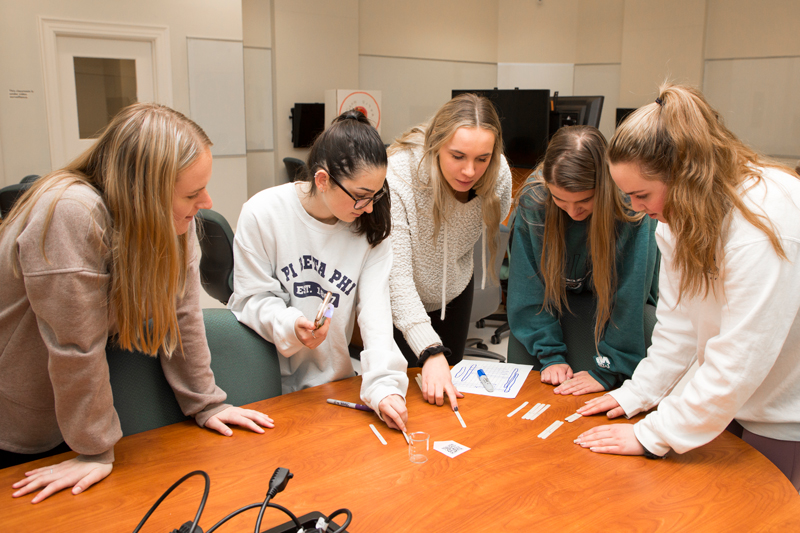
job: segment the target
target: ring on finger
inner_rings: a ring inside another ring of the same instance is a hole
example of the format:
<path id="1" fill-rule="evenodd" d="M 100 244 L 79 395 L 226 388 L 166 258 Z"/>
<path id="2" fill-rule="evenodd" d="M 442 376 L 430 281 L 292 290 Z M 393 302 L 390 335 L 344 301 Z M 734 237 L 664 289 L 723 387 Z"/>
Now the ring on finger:
<path id="1" fill-rule="evenodd" d="M 50 474 L 53 474 L 53 470 L 51 467 L 50 472 Z"/>
<path id="2" fill-rule="evenodd" d="M 315 331 L 312 331 L 312 337 L 315 338 L 316 338 L 316 336 Z"/>

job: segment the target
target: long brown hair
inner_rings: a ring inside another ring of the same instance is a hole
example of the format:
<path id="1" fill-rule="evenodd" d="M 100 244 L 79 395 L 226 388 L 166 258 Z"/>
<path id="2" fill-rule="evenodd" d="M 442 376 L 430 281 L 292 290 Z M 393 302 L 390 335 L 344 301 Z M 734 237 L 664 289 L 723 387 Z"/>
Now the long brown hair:
<path id="1" fill-rule="evenodd" d="M 421 124 L 412 128 L 399 137 L 387 150 L 390 156 L 405 149 L 423 146 L 423 156 L 420 160 L 420 166 L 428 165 L 431 178 L 430 185 L 434 199 L 434 235 L 438 234 L 442 224 L 447 218 L 450 207 L 455 197 L 451 188 L 442 175 L 439 160 L 439 151 L 452 137 L 459 128 L 482 129 L 492 132 L 495 137 L 491 159 L 483 175 L 477 182 L 474 189 L 476 194 L 482 198 L 482 216 L 487 232 L 487 239 L 490 255 L 488 270 L 491 279 L 496 279 L 497 275 L 494 268 L 501 214 L 500 201 L 495 192 L 500 169 L 502 152 L 502 130 L 499 117 L 494 106 L 487 98 L 470 93 L 464 93 L 452 99 L 442 106 L 428 123 Z"/>
<path id="2" fill-rule="evenodd" d="M 188 268 L 189 244 L 186 234 L 178 236 L 174 224 L 172 202 L 177 174 L 192 165 L 211 143 L 204 131 L 184 115 L 165 106 L 151 103 L 138 103 L 123 109 L 108 125 L 94 145 L 65 167 L 42 178 L 19 200 L 0 227 L 2 233 L 16 220 L 26 221 L 37 201 L 48 191 L 55 190 L 57 195 L 48 208 L 41 245 L 44 254 L 45 237 L 57 203 L 66 188 L 75 184 L 89 185 L 100 195 L 111 217 L 105 240 L 110 244 L 109 268 L 111 277 L 108 303 L 114 310 L 119 331 L 117 342 L 123 348 L 155 355 L 161 347 L 168 358 L 181 344 L 176 312 L 176 301 L 184 292 Z M 15 248 L 13 263 L 19 262 Z"/>
<path id="3" fill-rule="evenodd" d="M 626 119 L 617 130 L 609 145 L 608 156 L 611 163 L 634 163 L 645 179 L 658 180 L 668 185 L 662 214 L 676 238 L 674 260 L 680 276 L 679 302 L 683 296 L 707 296 L 715 278 L 725 274 L 719 270 L 723 260 L 722 236 L 725 229 L 725 217 L 736 208 L 748 222 L 766 234 L 779 257 L 786 259 L 783 248 L 767 215 L 755 213 L 744 204 L 739 187 L 749 178 L 763 179 L 758 167 L 776 167 L 794 175 L 790 168 L 768 160 L 745 145 L 724 125 L 721 117 L 709 104 L 700 91 L 694 88 L 666 83 L 660 87 L 657 101 L 640 108 Z"/>
<path id="4" fill-rule="evenodd" d="M 555 133 L 548 146 L 544 160 L 530 176 L 518 202 L 542 206 L 545 210 L 542 242 L 541 271 L 544 283 L 544 309 L 551 314 L 560 315 L 563 307 L 569 311 L 566 295 L 565 272 L 566 251 L 565 235 L 570 216 L 556 205 L 546 185 L 552 185 L 570 192 L 584 192 L 594 189 L 594 208 L 589 218 L 588 255 L 597 302 L 594 338 L 597 345 L 611 316 L 617 281 L 616 264 L 616 242 L 619 222 L 634 222 L 642 220 L 642 215 L 632 215 L 623 195 L 611 180 L 605 155 L 607 144 L 601 132 L 592 126 L 572 126 L 561 128 Z M 525 209 L 519 209 L 520 216 L 525 216 Z"/>

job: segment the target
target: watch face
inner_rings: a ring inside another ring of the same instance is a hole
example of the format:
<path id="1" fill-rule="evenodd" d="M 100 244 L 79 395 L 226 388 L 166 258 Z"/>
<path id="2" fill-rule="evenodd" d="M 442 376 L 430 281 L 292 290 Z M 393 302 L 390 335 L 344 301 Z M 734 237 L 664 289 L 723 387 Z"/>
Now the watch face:
<path id="1" fill-rule="evenodd" d="M 338 114 L 351 109 L 356 109 L 365 115 L 376 129 L 380 129 L 381 115 L 379 103 L 372 95 L 367 92 L 361 91 L 355 91 L 348 94 L 342 99 Z"/>

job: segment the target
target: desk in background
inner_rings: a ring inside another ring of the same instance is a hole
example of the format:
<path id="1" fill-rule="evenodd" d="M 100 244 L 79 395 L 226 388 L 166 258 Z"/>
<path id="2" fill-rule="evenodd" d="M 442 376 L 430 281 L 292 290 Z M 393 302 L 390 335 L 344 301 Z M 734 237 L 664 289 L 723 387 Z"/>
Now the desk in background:
<path id="1" fill-rule="evenodd" d="M 555 420 L 567 417 L 592 396 L 564 397 L 552 394 L 552 387 L 540 384 L 538 372 L 531 372 L 517 399 L 503 399 L 471 395 L 458 402 L 468 428 L 462 429 L 450 408 L 427 405 L 413 379 L 409 380 L 409 431 L 423 430 L 431 434 L 431 441 L 453 440 L 472 449 L 451 460 L 433 449 L 425 465 L 409 463 L 405 439 L 371 414 L 326 404 L 327 397 L 358 402 L 361 378 L 353 378 L 251 404 L 274 418 L 277 426 L 262 436 L 235 428 L 233 439 L 200 429 L 190 421 L 126 437 L 117 444 L 115 469 L 109 477 L 77 497 L 64 490 L 39 504 L 30 505 L 31 495 L 12 500 L 10 486 L 29 469 L 54 462 L 51 458 L 0 471 L 0 485 L 6 486 L 0 519 L 2 531 L 132 531 L 147 510 L 170 485 L 191 470 L 204 469 L 211 477 L 211 492 L 200 523 L 204 530 L 238 507 L 264 500 L 270 477 L 277 467 L 287 467 L 296 475 L 274 500 L 299 516 L 317 510 L 327 515 L 344 506 L 354 513 L 349 532 L 642 531 L 800 531 L 800 496 L 776 467 L 746 443 L 726 432 L 704 447 L 663 460 L 594 454 L 572 443 L 578 433 L 607 421 L 597 416 L 566 423 L 544 441 L 536 436 Z M 194 517 L 203 489 L 202 478 L 194 477 L 173 492 L 150 518 L 142 531 L 168 532 Z M 252 531 L 258 512 L 252 509 L 223 525 L 219 532 Z M 537 401 L 553 405 L 533 422 L 520 419 Z M 266 529 L 287 521 L 281 512 L 268 508 L 261 529 Z M 374 422 L 389 443 L 383 447 L 367 424 Z M 530 404 L 510 419 L 506 415 L 526 400 Z"/>

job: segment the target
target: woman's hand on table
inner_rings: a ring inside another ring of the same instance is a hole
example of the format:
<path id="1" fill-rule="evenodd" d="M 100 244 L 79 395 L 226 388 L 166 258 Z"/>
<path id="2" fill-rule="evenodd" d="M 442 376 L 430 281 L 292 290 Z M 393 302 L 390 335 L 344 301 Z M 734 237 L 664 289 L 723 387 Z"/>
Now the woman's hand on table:
<path id="1" fill-rule="evenodd" d="M 216 431 L 225 436 L 231 436 L 233 432 L 226 424 L 230 424 L 237 425 L 257 433 L 264 433 L 264 427 L 270 428 L 274 427 L 274 422 L 271 418 L 264 414 L 254 410 L 237 407 L 229 407 L 211 417 L 205 422 L 205 427 Z"/>
<path id="2" fill-rule="evenodd" d="M 425 362 L 422 369 L 422 389 L 423 398 L 431 404 L 435 404 L 441 406 L 444 404 L 444 396 L 446 393 L 454 410 L 458 405 L 457 398 L 464 398 L 463 394 L 459 392 L 453 384 L 449 365 L 446 358 L 443 354 L 437 354 L 428 358 Z"/>
<path id="3" fill-rule="evenodd" d="M 623 455 L 644 455 L 644 448 L 635 436 L 633 424 L 614 424 L 599 426 L 591 429 L 579 435 L 574 442 L 584 448 L 589 448 L 592 452 L 601 453 Z"/>
<path id="4" fill-rule="evenodd" d="M 588 416 L 603 412 L 607 412 L 608 418 L 615 418 L 626 414 L 617 401 L 613 396 L 607 394 L 600 397 L 591 399 L 582 407 L 577 410 L 577 413 L 583 416 Z"/>
<path id="5" fill-rule="evenodd" d="M 402 396 L 395 394 L 384 397 L 379 404 L 379 408 L 384 421 L 391 428 L 406 432 L 406 424 L 408 420 L 408 414 L 405 402 Z"/>
<path id="6" fill-rule="evenodd" d="M 597 392 L 601 392 L 605 390 L 604 386 L 597 381 L 587 371 L 580 371 L 571 378 L 563 382 L 559 386 L 555 388 L 553 392 L 557 394 L 568 395 L 568 394 L 579 395 Z"/>
<path id="7" fill-rule="evenodd" d="M 82 455 L 54 465 L 36 469 L 25 473 L 26 478 L 13 484 L 12 488 L 17 489 L 12 496 L 16 498 L 23 496 L 39 489 L 44 488 L 30 502 L 35 504 L 45 499 L 51 495 L 66 488 L 72 487 L 72 494 L 77 495 L 84 491 L 110 474 L 113 468 L 113 463 L 102 463 L 86 460 Z"/>
<path id="8" fill-rule="evenodd" d="M 544 383 L 555 385 L 559 385 L 565 381 L 571 379 L 573 376 L 573 372 L 571 368 L 568 364 L 554 364 L 543 369 L 540 374 L 541 380 Z"/>

